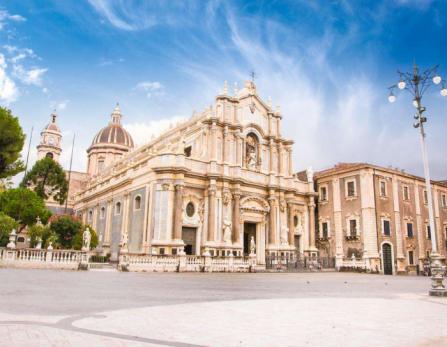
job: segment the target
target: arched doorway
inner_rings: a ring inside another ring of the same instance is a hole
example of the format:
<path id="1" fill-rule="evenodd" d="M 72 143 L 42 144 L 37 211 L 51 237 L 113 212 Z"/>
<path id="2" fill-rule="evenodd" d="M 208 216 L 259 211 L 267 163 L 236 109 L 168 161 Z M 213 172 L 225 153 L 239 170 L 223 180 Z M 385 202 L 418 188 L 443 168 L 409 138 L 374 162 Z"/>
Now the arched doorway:
<path id="1" fill-rule="evenodd" d="M 393 261 L 391 245 L 388 243 L 384 243 L 382 246 L 382 256 L 383 270 L 385 275 L 392 275 L 393 273 Z"/>

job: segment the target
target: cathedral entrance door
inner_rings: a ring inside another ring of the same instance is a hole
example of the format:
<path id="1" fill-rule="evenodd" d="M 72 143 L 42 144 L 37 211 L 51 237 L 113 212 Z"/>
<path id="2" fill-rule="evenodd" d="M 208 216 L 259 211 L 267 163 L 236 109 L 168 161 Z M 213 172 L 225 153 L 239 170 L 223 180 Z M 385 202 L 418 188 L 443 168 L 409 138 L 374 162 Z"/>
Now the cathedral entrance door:
<path id="1" fill-rule="evenodd" d="M 294 240 L 295 252 L 298 256 L 300 249 L 300 235 L 294 235 Z"/>
<path id="2" fill-rule="evenodd" d="M 256 245 L 256 223 L 244 223 L 244 241 L 243 239 L 244 245 L 244 255 L 248 256 L 250 253 L 250 246 L 251 238 L 253 237 Z"/>
<path id="3" fill-rule="evenodd" d="M 387 275 L 392 275 L 393 273 L 393 269 L 392 262 L 393 264 L 391 245 L 385 242 L 382 246 L 383 267 L 384 274 Z"/>
<path id="4" fill-rule="evenodd" d="M 196 253 L 196 233 L 197 229 L 196 228 L 188 227 L 183 227 L 182 230 L 182 239 L 185 244 L 185 253 L 188 255 L 195 255 Z"/>

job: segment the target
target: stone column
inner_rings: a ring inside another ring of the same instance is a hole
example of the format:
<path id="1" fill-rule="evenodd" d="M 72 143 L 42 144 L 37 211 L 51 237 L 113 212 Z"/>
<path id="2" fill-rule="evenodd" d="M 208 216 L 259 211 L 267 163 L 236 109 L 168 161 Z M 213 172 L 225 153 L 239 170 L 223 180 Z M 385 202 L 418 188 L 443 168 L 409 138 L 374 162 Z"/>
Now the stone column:
<path id="1" fill-rule="evenodd" d="M 241 197 L 240 192 L 237 191 L 233 193 L 233 215 L 232 213 L 233 218 L 232 225 L 233 229 L 233 233 L 232 238 L 234 243 L 240 243 L 240 195 Z"/>
<path id="2" fill-rule="evenodd" d="M 269 172 L 272 173 L 274 172 L 273 161 L 274 163 L 273 157 L 274 153 L 273 149 L 274 145 L 274 141 L 271 137 L 269 144 L 270 155 L 269 158 Z"/>
<path id="3" fill-rule="evenodd" d="M 283 148 L 281 143 L 279 143 L 278 146 L 278 173 L 279 175 L 283 175 Z"/>
<path id="4" fill-rule="evenodd" d="M 111 199 L 107 201 L 106 219 L 104 236 L 103 243 L 110 243 L 110 236 L 113 208 L 113 200 Z"/>
<path id="5" fill-rule="evenodd" d="M 288 151 L 289 160 L 288 163 L 289 164 L 288 171 L 288 176 L 294 175 L 293 174 L 293 170 L 292 153 L 292 148 L 289 148 Z"/>
<path id="6" fill-rule="evenodd" d="M 309 207 L 309 229 L 310 235 L 309 241 L 311 250 L 315 250 L 316 249 L 315 242 L 315 207 L 314 196 L 310 198 L 308 209 Z"/>
<path id="7" fill-rule="evenodd" d="M 236 155 L 235 160 L 235 165 L 237 165 L 241 166 L 242 164 L 242 159 L 241 142 L 242 144 L 241 138 L 240 131 L 237 131 L 235 134 L 236 153 L 234 154 Z"/>
<path id="8" fill-rule="evenodd" d="M 216 197 L 216 187 L 213 185 L 209 187 L 208 193 L 208 197 L 209 201 L 208 208 L 208 224 L 207 237 L 207 241 L 212 241 L 214 240 L 215 228 Z"/>
<path id="9" fill-rule="evenodd" d="M 173 211 L 174 217 L 173 225 L 172 238 L 174 240 L 181 240 L 182 236 L 182 219 L 183 197 L 183 188 L 184 188 L 182 184 L 177 184 L 175 185 L 174 208 L 174 213 Z"/>
<path id="10" fill-rule="evenodd" d="M 269 200 L 270 209 L 269 214 L 269 241 L 268 239 L 269 244 L 275 244 L 276 238 L 275 240 L 276 230 L 276 199 L 275 197 L 271 195 L 268 200 Z"/>
<path id="11" fill-rule="evenodd" d="M 294 245 L 294 220 L 293 209 L 293 205 L 289 203 L 287 207 L 288 207 L 288 221 L 289 234 L 288 236 L 289 240 L 289 245 L 292 246 Z"/>
<path id="12" fill-rule="evenodd" d="M 222 159 L 223 157 L 223 161 L 226 165 L 228 162 L 228 157 L 229 153 L 228 144 L 228 126 L 225 126 L 223 133 L 223 154 Z"/>
<path id="13" fill-rule="evenodd" d="M 211 161 L 216 161 L 217 159 L 217 147 L 216 149 L 217 144 L 216 133 L 217 129 L 215 121 L 213 121 L 211 127 L 210 131 L 211 141 Z"/>

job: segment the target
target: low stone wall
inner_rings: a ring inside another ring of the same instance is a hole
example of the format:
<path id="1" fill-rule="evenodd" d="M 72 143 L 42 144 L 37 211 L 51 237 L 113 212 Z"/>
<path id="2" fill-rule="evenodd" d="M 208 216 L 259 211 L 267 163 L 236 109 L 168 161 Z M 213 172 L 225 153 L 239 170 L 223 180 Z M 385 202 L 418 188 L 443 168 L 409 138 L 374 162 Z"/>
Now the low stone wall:
<path id="1" fill-rule="evenodd" d="M 158 272 L 254 272 L 260 267 L 256 265 L 256 257 L 252 256 L 247 258 L 230 256 L 226 257 L 196 256 L 183 255 L 169 256 L 153 255 L 131 254 L 121 254 L 119 260 L 119 269 L 123 271 Z"/>
<path id="2" fill-rule="evenodd" d="M 83 268 L 88 269 L 88 254 L 85 252 L 70 250 L 22 249 L 16 249 L 0 248 L 0 267 L 17 268 L 55 269 L 76 270 Z"/>

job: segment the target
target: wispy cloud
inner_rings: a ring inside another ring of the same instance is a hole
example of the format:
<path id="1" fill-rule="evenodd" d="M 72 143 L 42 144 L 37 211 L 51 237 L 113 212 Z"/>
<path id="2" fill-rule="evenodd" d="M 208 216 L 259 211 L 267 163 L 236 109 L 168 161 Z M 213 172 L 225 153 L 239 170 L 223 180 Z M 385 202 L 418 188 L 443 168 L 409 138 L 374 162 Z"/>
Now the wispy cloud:
<path id="1" fill-rule="evenodd" d="M 31 85 L 40 86 L 42 85 L 42 79 L 44 75 L 48 70 L 49 69 L 43 68 L 35 68 L 27 69 L 22 65 L 18 64 L 13 66 L 13 72 L 14 76 L 18 78 L 21 82 L 27 85 Z"/>
<path id="2" fill-rule="evenodd" d="M 157 120 L 152 120 L 148 122 L 130 123 L 124 125 L 131 135 L 136 145 L 142 145 L 150 141 L 154 137 L 159 136 L 163 132 L 167 130 L 178 123 L 186 120 L 187 118 L 183 116 L 176 116 Z"/>
<path id="3" fill-rule="evenodd" d="M 149 99 L 155 96 L 159 96 L 164 95 L 164 87 L 160 82 L 156 81 L 150 82 L 152 81 L 143 81 L 143 82 L 136 83 L 138 84 L 134 87 L 134 90 L 145 92 L 147 97 Z"/>
<path id="4" fill-rule="evenodd" d="M 0 10 L 0 30 L 2 30 L 7 23 L 8 21 L 19 22 L 23 22 L 27 19 L 22 16 L 17 14 L 10 14 L 8 11 L 4 10 Z"/>
<path id="5" fill-rule="evenodd" d="M 119 1 L 113 2 L 105 0 L 88 0 L 91 6 L 110 24 L 118 29 L 128 31 L 134 31 L 147 29 L 158 25 L 181 26 L 192 24 L 190 14 L 200 8 L 197 2 L 189 1 L 130 1 Z"/>

